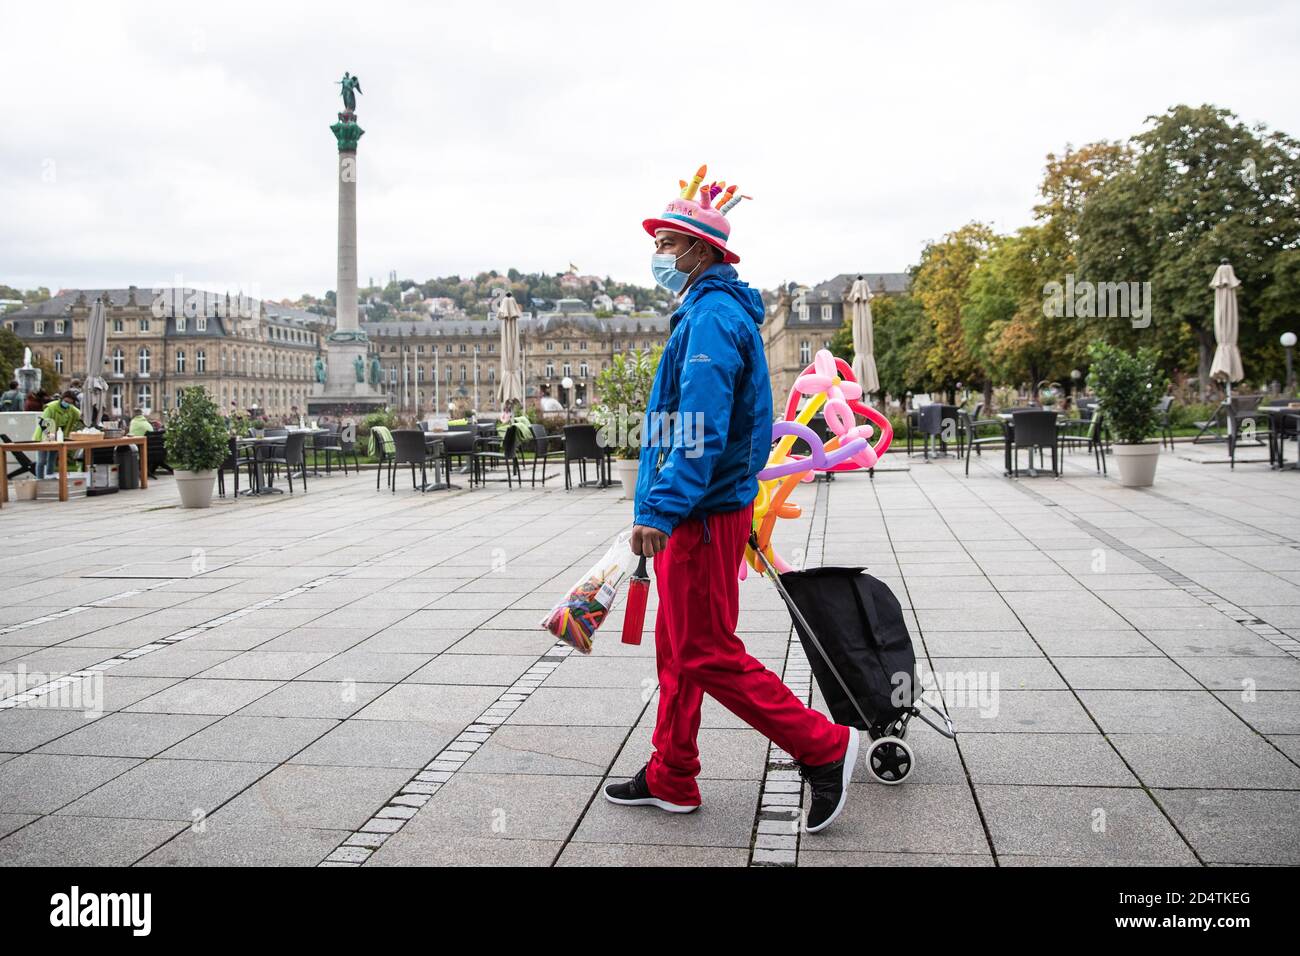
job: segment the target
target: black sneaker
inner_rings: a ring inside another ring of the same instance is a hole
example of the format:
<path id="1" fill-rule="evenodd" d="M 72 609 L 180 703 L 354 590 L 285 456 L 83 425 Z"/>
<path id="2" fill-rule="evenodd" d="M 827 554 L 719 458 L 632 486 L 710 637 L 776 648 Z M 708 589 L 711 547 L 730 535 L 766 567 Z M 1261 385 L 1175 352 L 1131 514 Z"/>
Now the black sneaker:
<path id="1" fill-rule="evenodd" d="M 612 803 L 631 806 L 649 805 L 673 813 L 690 813 L 698 809 L 698 805 L 686 805 L 676 804 L 654 797 L 649 790 L 646 780 L 646 768 L 643 766 L 632 780 L 621 783 L 607 785 L 604 789 L 605 798 Z"/>
<path id="2" fill-rule="evenodd" d="M 845 756 L 839 761 L 814 767 L 799 764 L 800 775 L 808 782 L 811 793 L 811 803 L 804 826 L 804 832 L 815 833 L 827 828 L 835 819 L 844 807 L 859 747 L 859 731 L 850 726 L 848 744 Z"/>

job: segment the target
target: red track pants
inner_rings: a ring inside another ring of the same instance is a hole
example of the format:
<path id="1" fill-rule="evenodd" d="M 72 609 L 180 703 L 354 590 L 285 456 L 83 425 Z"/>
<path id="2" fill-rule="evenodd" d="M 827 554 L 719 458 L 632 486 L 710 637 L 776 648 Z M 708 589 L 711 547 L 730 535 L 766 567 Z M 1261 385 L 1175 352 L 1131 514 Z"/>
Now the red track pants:
<path id="1" fill-rule="evenodd" d="M 682 522 L 670 537 L 667 549 L 653 559 L 659 600 L 655 629 L 656 651 L 660 691 L 652 754 L 646 779 L 652 793 L 662 800 L 688 805 L 701 803 L 695 779 L 700 770 L 697 742 L 703 694 L 710 695 L 797 760 L 815 766 L 840 760 L 847 750 L 848 728 L 831 722 L 826 716 L 804 705 L 778 677 L 749 654 L 735 632 L 739 609 L 738 571 L 752 523 L 752 508 L 708 516 L 707 533 L 703 521 L 694 517 Z"/>

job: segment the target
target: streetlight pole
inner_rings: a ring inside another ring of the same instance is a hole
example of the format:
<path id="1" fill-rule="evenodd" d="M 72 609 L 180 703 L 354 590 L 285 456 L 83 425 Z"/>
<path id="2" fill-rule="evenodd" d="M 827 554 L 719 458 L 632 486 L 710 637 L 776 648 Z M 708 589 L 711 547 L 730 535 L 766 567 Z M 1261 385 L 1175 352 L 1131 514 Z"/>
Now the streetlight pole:
<path id="1" fill-rule="evenodd" d="M 1297 342 L 1297 335 L 1293 332 L 1286 332 L 1281 336 L 1280 341 L 1285 350 L 1286 364 L 1286 380 L 1285 391 L 1292 392 L 1295 386 L 1295 380 L 1293 372 L 1293 350 Z"/>

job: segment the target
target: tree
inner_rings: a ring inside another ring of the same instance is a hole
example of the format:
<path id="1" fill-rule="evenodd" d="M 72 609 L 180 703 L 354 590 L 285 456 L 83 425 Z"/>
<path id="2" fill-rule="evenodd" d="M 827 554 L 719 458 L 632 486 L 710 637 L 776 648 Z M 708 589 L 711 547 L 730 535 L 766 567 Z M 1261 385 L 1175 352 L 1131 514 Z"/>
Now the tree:
<path id="1" fill-rule="evenodd" d="M 926 391 L 931 387 L 926 367 L 926 358 L 932 339 L 932 329 L 926 318 L 924 309 L 919 300 L 909 294 L 900 296 L 881 296 L 872 300 L 873 332 L 877 370 L 882 392 L 897 397 L 909 392 Z"/>
<path id="2" fill-rule="evenodd" d="M 1148 128 L 1132 140 L 1137 160 L 1102 184 L 1086 201 L 1079 222 L 1079 273 L 1091 280 L 1150 282 L 1153 316 L 1150 330 L 1128 330 L 1125 323 L 1107 323 L 1105 338 L 1155 345 L 1166 369 L 1190 363 L 1195 353 L 1202 388 L 1205 392 L 1214 345 L 1212 275 L 1221 260 L 1231 261 L 1242 284 L 1237 294 L 1242 320 L 1239 341 L 1249 371 L 1270 344 L 1287 309 L 1274 298 L 1264 298 L 1278 269 L 1287 283 L 1291 260 L 1280 256 L 1300 244 L 1300 206 L 1297 202 L 1297 184 L 1300 180 L 1300 142 L 1260 126 L 1249 128 L 1229 111 L 1208 105 L 1197 107 L 1180 105 L 1147 120 Z"/>
<path id="3" fill-rule="evenodd" d="M 1011 236 L 997 238 L 984 259 L 972 271 L 962 311 L 963 327 L 969 351 L 989 374 L 988 382 L 1011 383 L 1026 381 L 1032 386 L 1043 380 L 1065 380 L 1071 368 L 1085 359 L 1087 337 L 1082 323 L 1070 317 L 1048 315 L 1044 308 L 1044 290 L 1048 282 L 1058 280 L 1062 252 L 1052 247 L 1053 233 L 1044 225 L 1027 226 Z"/>
<path id="4" fill-rule="evenodd" d="M 982 223 L 972 222 L 947 235 L 940 242 L 928 244 L 924 249 L 912 283 L 912 295 L 922 306 L 931 334 L 925 357 L 925 368 L 932 385 L 951 394 L 957 382 L 987 378 L 977 358 L 971 351 L 962 327 L 962 307 L 971 273 L 996 239 L 992 229 Z"/>

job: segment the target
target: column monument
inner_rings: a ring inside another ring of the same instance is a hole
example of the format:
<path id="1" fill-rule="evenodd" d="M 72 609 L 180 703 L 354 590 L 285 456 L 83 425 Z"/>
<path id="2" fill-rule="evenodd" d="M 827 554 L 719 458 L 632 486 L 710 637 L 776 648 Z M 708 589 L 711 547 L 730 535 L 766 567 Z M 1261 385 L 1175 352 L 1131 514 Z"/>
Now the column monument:
<path id="1" fill-rule="evenodd" d="M 357 174 L 357 147 L 364 130 L 357 124 L 355 95 L 362 92 L 358 78 L 346 72 L 340 83 L 344 109 L 331 129 L 336 138 L 338 153 L 338 224 L 337 247 L 336 318 L 335 330 L 327 336 L 325 353 L 319 360 L 325 367 L 316 366 L 316 381 L 308 401 L 308 414 L 356 415 L 379 409 L 387 404 L 386 394 L 381 387 L 378 361 L 368 357 L 368 340 L 358 321 L 356 196 Z"/>

